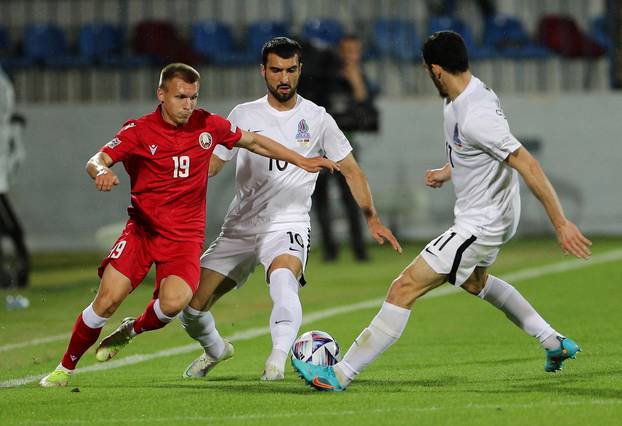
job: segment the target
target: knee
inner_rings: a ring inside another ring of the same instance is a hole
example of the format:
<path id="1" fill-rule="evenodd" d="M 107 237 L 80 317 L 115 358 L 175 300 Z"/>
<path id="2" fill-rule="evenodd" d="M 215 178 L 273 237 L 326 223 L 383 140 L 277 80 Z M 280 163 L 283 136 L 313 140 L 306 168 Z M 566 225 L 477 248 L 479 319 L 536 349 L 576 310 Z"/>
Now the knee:
<path id="1" fill-rule="evenodd" d="M 484 287 L 488 278 L 488 274 L 484 272 L 483 273 L 476 270 L 472 274 L 462 286 L 461 285 L 462 289 L 473 295 L 479 296 Z"/>
<path id="2" fill-rule="evenodd" d="M 122 302 L 123 298 L 110 292 L 104 291 L 100 291 L 97 295 L 93 303 L 93 308 L 96 314 L 102 317 L 107 318 L 111 317 L 116 311 Z"/>
<path id="3" fill-rule="evenodd" d="M 160 308 L 164 314 L 170 317 L 177 315 L 181 311 L 187 306 L 189 302 L 188 298 L 183 295 L 168 295 L 165 297 L 160 297 Z"/>
<path id="4" fill-rule="evenodd" d="M 389 303 L 406 308 L 410 308 L 414 303 L 423 293 L 413 278 L 406 274 L 402 274 L 393 281 L 388 293 L 387 300 Z"/>

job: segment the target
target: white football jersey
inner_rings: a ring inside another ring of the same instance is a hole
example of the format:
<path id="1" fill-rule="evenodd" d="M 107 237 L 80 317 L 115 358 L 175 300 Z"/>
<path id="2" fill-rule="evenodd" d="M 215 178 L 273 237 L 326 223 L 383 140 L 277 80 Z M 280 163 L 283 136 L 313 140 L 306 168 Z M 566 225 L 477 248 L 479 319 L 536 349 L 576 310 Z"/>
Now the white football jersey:
<path id="1" fill-rule="evenodd" d="M 229 161 L 237 151 L 235 194 L 224 221 L 222 230 L 229 233 L 243 235 L 280 229 L 292 223 L 310 223 L 311 196 L 314 190 L 318 174 L 308 172 L 284 161 L 278 161 L 255 154 L 245 149 L 228 150 L 217 147 L 213 153 L 225 161 Z M 287 111 L 279 111 L 270 106 L 266 95 L 258 100 L 238 105 L 231 112 L 228 117 L 229 121 L 243 130 L 256 132 L 272 139 L 305 157 L 312 157 L 324 155 L 330 160 L 339 161 L 345 158 L 352 150 L 351 145 L 330 114 L 325 109 L 297 95 L 296 107 Z"/>
<path id="2" fill-rule="evenodd" d="M 456 228 L 477 237 L 477 242 L 486 245 L 500 244 L 510 239 L 515 233 L 520 215 L 520 198 L 517 172 L 503 161 L 521 146 L 520 142 L 512 135 L 496 94 L 477 78 L 473 76 L 465 89 L 453 102 L 446 101 L 444 107 L 444 134 L 447 154 L 450 165 L 456 198 L 454 211 Z"/>

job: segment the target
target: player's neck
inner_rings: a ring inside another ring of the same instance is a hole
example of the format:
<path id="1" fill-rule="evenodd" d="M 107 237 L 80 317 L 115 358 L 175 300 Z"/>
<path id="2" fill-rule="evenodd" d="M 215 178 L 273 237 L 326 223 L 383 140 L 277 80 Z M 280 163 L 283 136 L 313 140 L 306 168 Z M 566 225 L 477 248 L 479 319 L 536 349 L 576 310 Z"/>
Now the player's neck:
<path id="1" fill-rule="evenodd" d="M 449 101 L 454 101 L 466 88 L 470 82 L 472 76 L 471 72 L 467 70 L 466 72 L 456 75 L 450 75 L 446 82 L 447 90 L 447 97 Z"/>
<path id="2" fill-rule="evenodd" d="M 286 101 L 282 102 L 278 101 L 269 91 L 268 94 L 267 99 L 270 106 L 278 111 L 288 111 L 292 109 L 296 106 L 298 95 L 296 94 Z"/>

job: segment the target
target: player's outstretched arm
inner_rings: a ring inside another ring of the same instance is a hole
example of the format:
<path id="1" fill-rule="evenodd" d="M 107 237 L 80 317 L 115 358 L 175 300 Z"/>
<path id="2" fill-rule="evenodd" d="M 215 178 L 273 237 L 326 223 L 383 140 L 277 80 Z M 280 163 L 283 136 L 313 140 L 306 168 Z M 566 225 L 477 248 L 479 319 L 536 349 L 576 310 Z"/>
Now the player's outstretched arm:
<path id="1" fill-rule="evenodd" d="M 391 244 L 394 250 L 401 254 L 402 249 L 398 241 L 389 229 L 383 225 L 375 209 L 371 192 L 367 178 L 351 153 L 338 162 L 341 172 L 346 179 L 349 188 L 356 202 L 361 209 L 367 221 L 369 231 L 373 239 L 382 246 L 386 240 Z"/>
<path id="2" fill-rule="evenodd" d="M 451 180 L 451 168 L 449 163 L 446 163 L 443 167 L 426 171 L 426 185 L 433 188 L 439 188 L 447 181 Z"/>
<path id="3" fill-rule="evenodd" d="M 110 168 L 114 163 L 110 156 L 103 152 L 99 152 L 87 161 L 86 170 L 89 175 L 95 182 L 96 189 L 100 191 L 110 191 L 115 186 L 119 184 L 119 180 L 115 173 Z"/>
<path id="4" fill-rule="evenodd" d="M 540 201 L 544 207 L 556 231 L 558 242 L 565 255 L 571 254 L 577 257 L 587 259 L 591 254 L 590 247 L 592 243 L 581 232 L 573 223 L 566 218 L 556 192 L 548 179 L 539 163 L 525 148 L 521 147 L 508 156 L 506 161 L 510 166 L 518 171 L 531 191 Z"/>
<path id="5" fill-rule="evenodd" d="M 271 139 L 265 136 L 251 132 L 242 131 L 242 136 L 236 145 L 249 150 L 254 153 L 267 157 L 286 161 L 312 173 L 316 173 L 325 168 L 331 171 L 339 170 L 337 164 L 332 161 L 322 157 L 306 158 Z"/>

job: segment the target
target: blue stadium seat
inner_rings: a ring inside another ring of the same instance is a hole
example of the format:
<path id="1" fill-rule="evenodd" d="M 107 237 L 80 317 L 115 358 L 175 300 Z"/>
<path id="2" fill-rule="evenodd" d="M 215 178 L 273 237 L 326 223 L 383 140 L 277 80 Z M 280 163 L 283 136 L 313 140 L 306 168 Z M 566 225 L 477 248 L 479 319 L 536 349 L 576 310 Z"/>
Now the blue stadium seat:
<path id="1" fill-rule="evenodd" d="M 317 45 L 325 47 L 333 47 L 337 45 L 339 41 L 344 35 L 344 31 L 341 23 L 337 20 L 329 18 L 312 18 L 306 20 L 303 25 L 302 35 L 305 40 Z"/>
<path id="2" fill-rule="evenodd" d="M 600 16 L 593 19 L 590 26 L 590 34 L 593 39 L 599 44 L 604 47 L 607 51 L 611 51 L 613 48 L 613 44 L 611 34 L 608 30 L 606 18 L 604 16 Z"/>
<path id="3" fill-rule="evenodd" d="M 136 66 L 148 63 L 147 57 L 143 56 L 129 56 L 123 55 L 124 45 L 124 39 L 123 34 L 120 28 L 113 24 L 107 23 L 90 23 L 82 26 L 79 34 L 78 43 L 80 56 L 92 63 L 117 67 Z"/>
<path id="4" fill-rule="evenodd" d="M 414 22 L 398 18 L 380 18 L 373 24 L 372 47 L 375 53 L 382 57 L 391 57 L 400 60 L 405 60 L 410 61 L 420 59 L 421 40 L 417 33 Z"/>
<path id="5" fill-rule="evenodd" d="M 259 58 L 261 55 L 261 49 L 266 42 L 275 37 L 283 36 L 287 36 L 288 32 L 285 23 L 277 21 L 257 21 L 249 24 L 247 36 L 249 53 L 252 57 Z"/>
<path id="6" fill-rule="evenodd" d="M 65 35 L 62 29 L 54 24 L 33 24 L 26 26 L 24 32 L 23 48 L 25 58 L 33 64 L 40 64 L 57 67 L 77 67 L 90 64 L 87 59 L 70 54 Z"/>
<path id="7" fill-rule="evenodd" d="M 241 51 L 237 50 L 235 42 L 231 28 L 225 23 L 215 20 L 208 20 L 193 23 L 191 29 L 192 47 L 197 52 L 208 59 L 212 63 L 219 65 L 242 65 L 252 63 L 255 56 L 251 55 L 248 51 Z"/>
<path id="8" fill-rule="evenodd" d="M 504 15 L 498 15 L 487 18 L 484 29 L 483 41 L 483 45 L 498 52 L 503 57 L 518 59 L 537 58 L 535 59 L 546 58 L 551 55 L 547 49 L 532 42 L 527 32 L 518 18 Z"/>
<path id="9" fill-rule="evenodd" d="M 429 34 L 439 31 L 450 30 L 460 34 L 463 38 L 469 52 L 469 57 L 474 60 L 491 58 L 497 56 L 495 50 L 487 46 L 478 46 L 475 42 L 472 32 L 461 20 L 450 16 L 434 16 L 429 19 L 428 27 Z"/>

